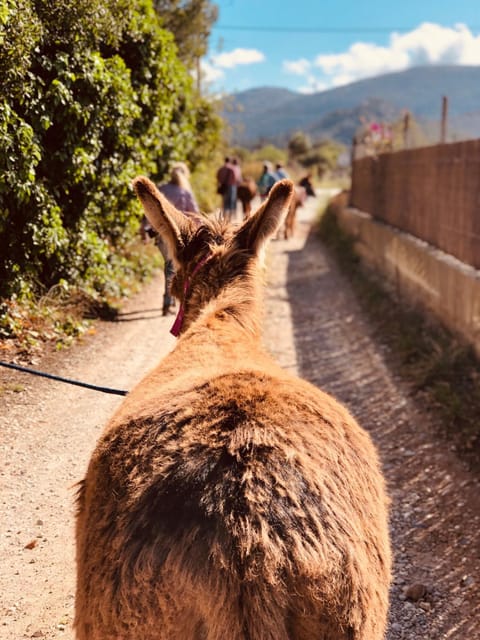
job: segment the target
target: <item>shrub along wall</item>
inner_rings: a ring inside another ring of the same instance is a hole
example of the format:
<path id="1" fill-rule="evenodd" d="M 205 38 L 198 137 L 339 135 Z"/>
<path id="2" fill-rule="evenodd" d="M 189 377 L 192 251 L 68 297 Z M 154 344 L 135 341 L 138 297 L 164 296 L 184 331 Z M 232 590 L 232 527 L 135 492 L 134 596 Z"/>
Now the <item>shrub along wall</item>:
<path id="1" fill-rule="evenodd" d="M 119 271 L 131 268 L 128 247 L 138 231 L 140 211 L 130 190 L 130 181 L 137 173 L 146 173 L 154 179 L 162 179 L 172 161 L 186 159 L 194 166 L 219 141 L 220 121 L 210 104 L 195 93 L 190 73 L 179 61 L 172 35 L 163 29 L 150 0 L 0 0 L 0 250 L 0 297 L 33 296 L 62 281 L 102 294 L 115 289 Z"/>

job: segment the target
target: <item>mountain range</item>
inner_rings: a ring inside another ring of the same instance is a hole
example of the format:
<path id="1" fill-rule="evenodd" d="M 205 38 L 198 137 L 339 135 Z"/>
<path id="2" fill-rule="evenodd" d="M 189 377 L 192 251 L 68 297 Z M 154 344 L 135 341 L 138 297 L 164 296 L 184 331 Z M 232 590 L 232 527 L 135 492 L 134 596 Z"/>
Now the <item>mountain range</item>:
<path id="1" fill-rule="evenodd" d="M 314 141 L 329 138 L 349 145 L 363 118 L 367 121 L 378 120 L 390 123 L 399 119 L 404 111 L 409 111 L 433 139 L 437 134 L 441 117 L 442 97 L 448 96 L 448 140 L 480 137 L 480 66 L 426 66 L 369 78 L 336 88 L 312 94 L 303 94 L 277 87 L 260 87 L 229 95 L 224 102 L 223 116 L 230 126 L 232 144 L 241 144 L 247 146 L 269 142 L 284 144 L 294 132 L 301 131 L 309 135 Z"/>

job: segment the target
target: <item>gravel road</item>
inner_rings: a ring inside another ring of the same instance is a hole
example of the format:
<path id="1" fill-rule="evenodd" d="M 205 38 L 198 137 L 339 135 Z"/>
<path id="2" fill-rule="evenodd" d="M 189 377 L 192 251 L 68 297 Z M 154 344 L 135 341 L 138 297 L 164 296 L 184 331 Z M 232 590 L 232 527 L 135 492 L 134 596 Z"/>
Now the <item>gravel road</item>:
<path id="1" fill-rule="evenodd" d="M 469 474 L 451 450 L 435 436 L 435 424 L 386 367 L 382 345 L 377 344 L 347 281 L 309 227 L 320 202 L 321 196 L 299 210 L 300 218 L 294 239 L 271 242 L 266 301 L 265 342 L 281 364 L 338 397 L 372 435 L 380 451 L 392 501 L 391 530 L 396 563 L 387 640 L 480 640 L 480 479 Z M 7 640 L 35 638 L 74 640 L 72 627 L 75 577 L 73 530 L 75 483 L 82 478 L 97 437 L 122 398 L 0 369 L 0 638 Z M 67 351 L 49 357 L 40 363 L 44 371 L 105 386 L 129 390 L 176 342 L 168 333 L 172 318 L 161 317 L 161 275 L 124 306 L 117 323 L 98 323 L 95 335 L 88 336 Z"/>

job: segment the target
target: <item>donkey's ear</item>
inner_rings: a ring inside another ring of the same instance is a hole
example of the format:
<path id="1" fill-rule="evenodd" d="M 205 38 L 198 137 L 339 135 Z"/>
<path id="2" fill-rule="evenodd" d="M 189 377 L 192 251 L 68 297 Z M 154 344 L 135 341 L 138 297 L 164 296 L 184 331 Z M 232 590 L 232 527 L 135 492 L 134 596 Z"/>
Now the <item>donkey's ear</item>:
<path id="1" fill-rule="evenodd" d="M 145 177 L 139 176 L 133 180 L 133 187 L 144 208 L 146 216 L 152 226 L 159 234 L 168 246 L 169 253 L 177 262 L 179 255 L 185 247 L 185 239 L 188 235 L 190 230 L 190 223 L 188 219 L 182 212 L 178 210 L 159 192 L 154 183 Z"/>
<path id="2" fill-rule="evenodd" d="M 244 223 L 235 235 L 235 239 L 239 248 L 245 249 L 254 254 L 259 254 L 262 248 L 269 239 L 274 236 L 284 219 L 288 210 L 294 190 L 294 186 L 292 180 L 283 180 L 274 184 L 267 199 L 257 211 L 249 218 Z"/>

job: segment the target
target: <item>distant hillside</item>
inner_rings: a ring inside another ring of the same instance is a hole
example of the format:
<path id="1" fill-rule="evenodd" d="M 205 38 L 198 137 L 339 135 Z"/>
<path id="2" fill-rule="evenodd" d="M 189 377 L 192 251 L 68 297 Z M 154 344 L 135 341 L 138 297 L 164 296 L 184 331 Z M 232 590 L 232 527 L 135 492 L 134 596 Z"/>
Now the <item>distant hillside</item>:
<path id="1" fill-rule="evenodd" d="M 286 108 L 289 102 L 298 98 L 299 94 L 287 89 L 271 87 L 262 87 L 248 90 L 228 96 L 225 101 L 224 117 L 232 128 L 235 138 L 239 133 L 242 138 L 245 129 L 245 136 L 249 138 L 249 131 L 246 131 L 246 122 L 250 123 L 263 116 L 265 112 L 274 107 Z M 259 136 L 254 134 L 255 138 Z"/>
<path id="2" fill-rule="evenodd" d="M 403 110 L 409 110 L 414 116 L 434 129 L 433 121 L 439 122 L 442 96 L 449 96 L 449 130 L 458 136 L 475 137 L 480 134 L 480 67 L 466 66 L 428 66 L 362 80 L 339 88 L 308 95 L 299 94 L 282 88 L 258 88 L 234 94 L 227 100 L 228 108 L 224 112 L 224 117 L 231 126 L 233 143 L 251 144 L 259 140 L 284 143 L 294 131 L 301 130 L 311 135 L 313 139 L 329 137 L 348 144 L 360 123 L 360 117 L 390 121 L 399 117 Z"/>

